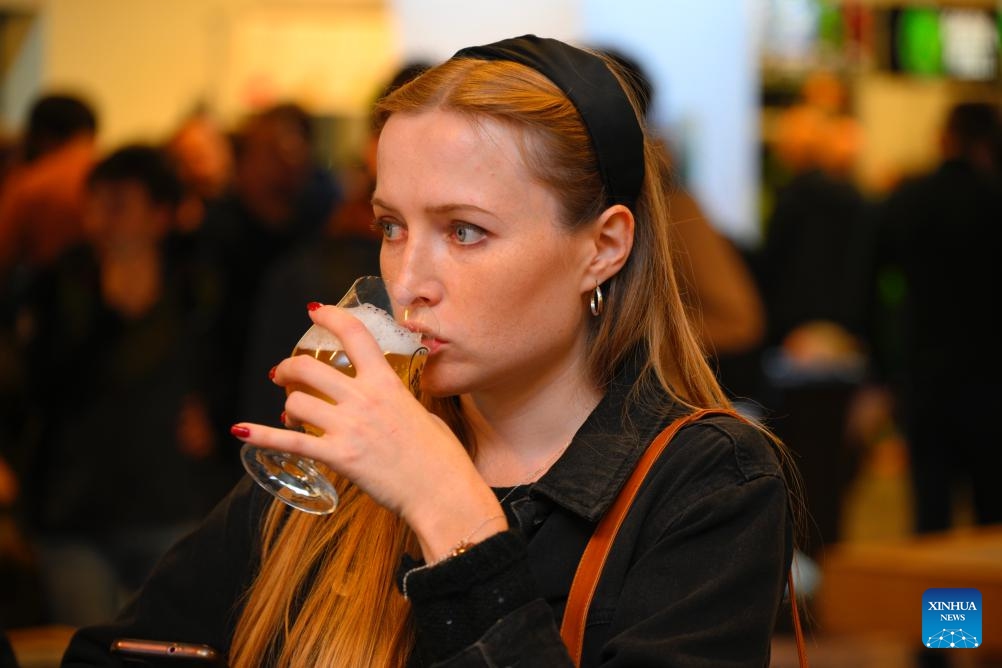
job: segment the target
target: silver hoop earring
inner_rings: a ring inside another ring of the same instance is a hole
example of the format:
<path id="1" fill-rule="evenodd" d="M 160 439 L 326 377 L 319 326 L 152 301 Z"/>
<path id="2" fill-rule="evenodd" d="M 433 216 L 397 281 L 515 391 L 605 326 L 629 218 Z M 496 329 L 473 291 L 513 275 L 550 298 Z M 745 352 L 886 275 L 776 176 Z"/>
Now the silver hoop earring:
<path id="1" fill-rule="evenodd" d="M 593 316 L 598 317 L 602 312 L 604 308 L 604 300 L 602 291 L 600 286 L 596 281 L 596 285 L 592 293 L 590 301 L 590 311 Z"/>

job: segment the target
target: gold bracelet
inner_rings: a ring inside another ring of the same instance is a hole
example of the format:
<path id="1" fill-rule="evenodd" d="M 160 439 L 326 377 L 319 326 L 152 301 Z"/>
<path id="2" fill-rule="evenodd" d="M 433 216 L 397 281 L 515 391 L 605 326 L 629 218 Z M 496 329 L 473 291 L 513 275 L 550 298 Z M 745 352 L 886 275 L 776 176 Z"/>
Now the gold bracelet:
<path id="1" fill-rule="evenodd" d="M 474 535 L 482 529 L 486 525 L 495 520 L 504 518 L 505 514 L 499 514 L 486 519 L 464 538 L 457 543 L 445 556 L 433 562 L 424 564 L 409 570 L 403 575 L 401 585 L 402 593 L 404 598 L 408 600 L 407 585 L 407 581 L 410 575 L 416 572 L 428 569 L 438 565 L 449 559 L 462 555 L 473 547 L 475 543 L 470 542 Z"/>
<path id="2" fill-rule="evenodd" d="M 475 543 L 471 543 L 470 539 L 486 525 L 495 520 L 504 518 L 504 514 L 489 517 L 485 520 L 472 531 L 463 539 L 459 541 L 447 555 L 434 563 L 439 563 L 444 560 L 458 556 L 464 553 L 474 546 Z"/>

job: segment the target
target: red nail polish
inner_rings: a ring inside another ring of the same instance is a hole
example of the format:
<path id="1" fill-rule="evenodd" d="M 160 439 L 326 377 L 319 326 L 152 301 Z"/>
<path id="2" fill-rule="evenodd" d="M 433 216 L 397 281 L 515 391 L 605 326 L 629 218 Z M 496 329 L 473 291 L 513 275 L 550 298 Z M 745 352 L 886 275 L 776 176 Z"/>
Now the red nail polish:
<path id="1" fill-rule="evenodd" d="M 232 435 L 239 438 L 247 438 L 250 434 L 250 430 L 249 428 L 237 425 L 233 425 L 230 430 Z"/>
<path id="2" fill-rule="evenodd" d="M 307 306 L 308 311 L 312 312 L 322 307 L 324 305 L 318 302 L 314 301 L 313 302 L 309 302 Z"/>
<path id="3" fill-rule="evenodd" d="M 286 416 L 286 411 L 282 411 L 281 415 L 280 416 L 280 423 L 284 425 L 286 423 L 286 419 L 287 415 Z"/>
<path id="4" fill-rule="evenodd" d="M 277 366 L 273 366 L 269 371 L 268 373 L 268 377 L 270 380 L 274 380 L 276 374 Z"/>

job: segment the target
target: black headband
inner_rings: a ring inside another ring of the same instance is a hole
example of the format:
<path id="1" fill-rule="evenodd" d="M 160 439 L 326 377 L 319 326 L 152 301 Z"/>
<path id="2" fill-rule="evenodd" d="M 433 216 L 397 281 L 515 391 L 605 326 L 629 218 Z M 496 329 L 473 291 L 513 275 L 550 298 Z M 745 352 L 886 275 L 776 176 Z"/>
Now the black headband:
<path id="1" fill-rule="evenodd" d="M 643 134 L 635 112 L 618 80 L 600 57 L 557 40 L 526 35 L 490 44 L 461 49 L 452 57 L 511 61 L 527 66 L 543 74 L 562 90 L 579 112 L 593 144 L 601 177 L 607 191 L 609 203 L 622 203 L 632 207 L 639 196 L 644 177 L 644 149 Z"/>

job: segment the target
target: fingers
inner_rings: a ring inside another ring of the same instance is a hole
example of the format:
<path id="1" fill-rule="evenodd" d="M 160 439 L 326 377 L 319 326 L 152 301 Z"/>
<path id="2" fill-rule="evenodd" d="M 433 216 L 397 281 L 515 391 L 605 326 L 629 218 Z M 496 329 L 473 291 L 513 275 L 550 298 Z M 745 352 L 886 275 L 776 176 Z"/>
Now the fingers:
<path id="1" fill-rule="evenodd" d="M 321 441 L 315 437 L 302 432 L 251 423 L 237 423 L 231 427 L 231 434 L 240 440 L 264 448 L 278 450 L 316 459 L 321 449 Z"/>
<path id="2" fill-rule="evenodd" d="M 335 405 L 306 391 L 291 392 L 286 401 L 282 419 L 287 428 L 297 428 L 304 425 L 310 425 L 315 429 L 319 430 L 320 435 L 332 433 L 338 425 L 338 412 Z"/>
<path id="3" fill-rule="evenodd" d="M 391 477 L 387 464 L 399 456 L 390 446 L 398 441 L 399 420 L 417 424 L 426 413 L 387 361 L 379 345 L 364 324 L 348 310 L 336 307 L 315 307 L 311 306 L 310 315 L 315 324 L 328 330 L 340 340 L 345 354 L 351 361 L 350 368 L 332 366 L 329 360 L 305 354 L 295 355 L 282 361 L 269 372 L 269 378 L 288 392 L 282 417 L 283 429 L 251 423 L 237 423 L 231 431 L 239 439 L 263 448 L 278 450 L 320 461 L 367 489 L 372 485 L 396 508 L 400 503 L 384 490 L 400 488 L 398 483 L 384 480 Z"/>
<path id="4" fill-rule="evenodd" d="M 338 401 L 348 389 L 349 378 L 346 374 L 323 361 L 302 353 L 284 360 L 275 368 L 272 381 L 277 384 L 286 388 L 290 394 L 297 391 L 303 391 L 313 394 L 317 394 L 331 401 Z"/>

